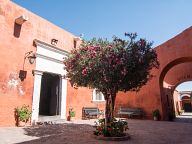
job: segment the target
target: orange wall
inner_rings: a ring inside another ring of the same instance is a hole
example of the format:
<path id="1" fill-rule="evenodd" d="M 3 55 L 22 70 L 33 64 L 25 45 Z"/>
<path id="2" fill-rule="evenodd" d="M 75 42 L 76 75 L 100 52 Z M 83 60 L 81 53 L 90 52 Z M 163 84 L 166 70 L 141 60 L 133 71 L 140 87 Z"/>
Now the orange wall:
<path id="1" fill-rule="evenodd" d="M 81 87 L 77 89 L 71 88 L 71 84 L 69 83 L 68 82 L 67 97 L 67 113 L 71 107 L 72 108 L 75 110 L 76 114 L 75 119 L 81 119 L 82 117 L 82 108 L 85 107 L 97 107 L 101 110 L 104 110 L 105 106 L 105 102 L 93 102 L 92 100 L 92 96 L 93 90 L 85 88 L 83 88 Z M 68 116 L 68 113 L 67 114 Z"/>
<path id="2" fill-rule="evenodd" d="M 26 58 L 25 69 L 27 72 L 27 77 L 24 81 L 20 83 L 25 92 L 25 95 L 20 95 L 17 87 L 11 89 L 8 85 L 9 80 L 10 82 L 10 77 L 11 73 L 16 73 L 16 76 L 18 76 L 19 72 L 22 68 L 25 53 L 31 50 L 35 52 L 37 48 L 33 44 L 33 39 L 38 39 L 45 42 L 50 43 L 52 38 L 59 39 L 57 46 L 64 49 L 68 50 L 73 47 L 73 41 L 74 35 L 71 34 L 54 25 L 30 12 L 25 9 L 18 6 L 10 1 L 0 1 L 0 51 L 1 49 L 0 56 L 0 99 L 1 97 L 0 106 L 0 126 L 11 126 L 15 124 L 14 115 L 14 108 L 21 105 L 26 104 L 31 106 L 32 102 L 33 80 L 34 78 L 32 74 L 32 70 L 34 69 L 35 64 L 31 65 Z M 18 27 L 15 27 L 15 19 L 22 15 L 28 16 L 29 20 L 25 22 L 22 26 L 20 30 L 18 30 Z"/>

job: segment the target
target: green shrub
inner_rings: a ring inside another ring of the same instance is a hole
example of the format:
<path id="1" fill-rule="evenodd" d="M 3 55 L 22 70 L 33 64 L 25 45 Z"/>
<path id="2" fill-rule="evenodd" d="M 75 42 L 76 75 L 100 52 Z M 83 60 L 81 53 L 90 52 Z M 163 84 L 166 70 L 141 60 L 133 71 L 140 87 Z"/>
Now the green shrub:
<path id="1" fill-rule="evenodd" d="M 15 108 L 16 118 L 20 121 L 27 122 L 31 117 L 31 111 L 29 107 L 30 106 L 23 105 L 20 109 L 19 107 Z"/>
<path id="2" fill-rule="evenodd" d="M 72 107 L 71 109 L 70 107 L 69 112 L 69 116 L 71 117 L 75 117 L 75 112 Z"/>
<path id="3" fill-rule="evenodd" d="M 154 117 L 160 118 L 160 112 L 157 108 L 156 110 L 154 110 L 152 114 L 153 114 L 153 118 Z"/>

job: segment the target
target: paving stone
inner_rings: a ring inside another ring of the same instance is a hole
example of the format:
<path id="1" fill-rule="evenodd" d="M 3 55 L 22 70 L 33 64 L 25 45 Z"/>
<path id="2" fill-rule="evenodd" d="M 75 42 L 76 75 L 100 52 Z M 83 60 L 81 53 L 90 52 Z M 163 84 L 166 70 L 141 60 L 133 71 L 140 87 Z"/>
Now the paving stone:
<path id="1" fill-rule="evenodd" d="M 171 122 L 163 121 L 139 120 L 130 120 L 129 118 L 128 123 L 130 129 L 128 132 L 131 138 L 130 140 L 126 141 L 117 142 L 113 141 L 104 141 L 95 139 L 93 135 L 93 130 L 94 120 L 82 120 L 69 122 L 67 121 L 62 124 L 50 124 L 36 125 L 31 127 L 17 128 L 0 128 L 0 144 L 13 144 L 17 143 L 26 144 L 120 144 L 118 143 L 125 144 L 182 144 L 188 144 L 192 143 L 191 131 L 192 127 L 192 123 Z"/>

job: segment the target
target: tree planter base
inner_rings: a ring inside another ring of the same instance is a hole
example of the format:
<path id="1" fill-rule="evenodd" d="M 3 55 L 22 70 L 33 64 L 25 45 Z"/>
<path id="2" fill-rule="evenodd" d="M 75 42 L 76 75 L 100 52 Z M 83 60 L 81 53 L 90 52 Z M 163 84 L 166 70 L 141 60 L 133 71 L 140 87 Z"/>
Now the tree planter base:
<path id="1" fill-rule="evenodd" d="M 105 137 L 102 135 L 98 136 L 94 136 L 94 138 L 98 140 L 111 141 L 126 141 L 130 139 L 130 135 L 128 134 L 124 135 L 126 136 L 118 137 Z"/>

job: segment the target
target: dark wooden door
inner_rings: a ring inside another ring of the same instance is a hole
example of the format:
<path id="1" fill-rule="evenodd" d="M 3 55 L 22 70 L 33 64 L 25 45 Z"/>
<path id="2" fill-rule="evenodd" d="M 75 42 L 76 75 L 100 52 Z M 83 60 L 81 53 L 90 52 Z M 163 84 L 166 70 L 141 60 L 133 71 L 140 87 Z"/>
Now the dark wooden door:
<path id="1" fill-rule="evenodd" d="M 187 112 L 192 112 L 192 107 L 191 103 L 184 103 L 184 111 Z"/>

